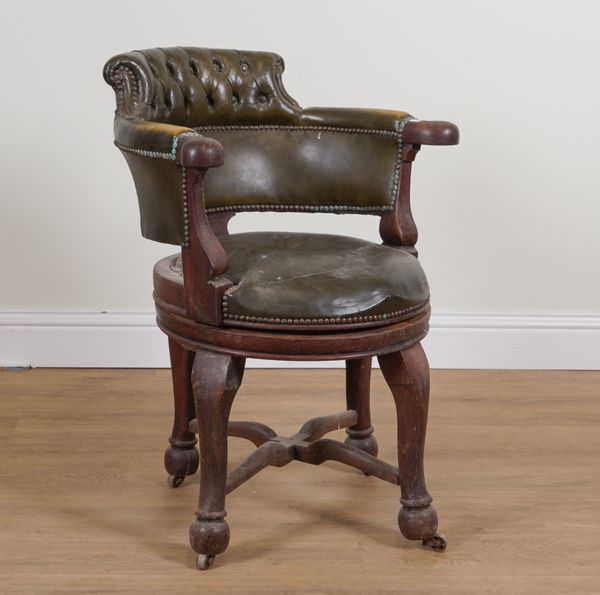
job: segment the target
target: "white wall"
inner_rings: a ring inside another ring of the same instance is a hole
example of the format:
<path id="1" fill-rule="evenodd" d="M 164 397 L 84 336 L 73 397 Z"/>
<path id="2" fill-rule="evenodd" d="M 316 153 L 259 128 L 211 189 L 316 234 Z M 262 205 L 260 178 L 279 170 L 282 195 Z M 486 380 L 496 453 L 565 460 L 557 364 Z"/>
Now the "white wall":
<path id="1" fill-rule="evenodd" d="M 0 310 L 5 327 L 10 326 L 12 313 L 152 312 L 150 268 L 155 260 L 174 249 L 141 239 L 134 189 L 123 159 L 112 145 L 113 93 L 100 76 L 104 61 L 117 52 L 154 46 L 191 45 L 275 50 L 286 59 L 285 86 L 302 105 L 340 105 L 404 109 L 423 119 L 448 119 L 460 125 L 461 146 L 423 148 L 415 166 L 413 204 L 420 231 L 419 250 L 432 287 L 434 311 L 444 315 L 482 316 L 487 321 L 556 316 L 590 323 L 584 329 L 599 347 L 600 311 L 600 150 L 600 3 L 592 1 L 410 1 L 370 2 L 347 0 L 288 3 L 281 1 L 91 1 L 14 2 L 4 7 L 0 35 L 3 82 L 0 110 L 2 114 L 0 232 L 1 273 Z M 341 232 L 378 240 L 376 218 L 351 216 L 248 214 L 235 217 L 233 230 L 276 227 Z M 17 356 L 6 341 L 0 351 L 0 362 L 27 360 L 27 340 Z"/>

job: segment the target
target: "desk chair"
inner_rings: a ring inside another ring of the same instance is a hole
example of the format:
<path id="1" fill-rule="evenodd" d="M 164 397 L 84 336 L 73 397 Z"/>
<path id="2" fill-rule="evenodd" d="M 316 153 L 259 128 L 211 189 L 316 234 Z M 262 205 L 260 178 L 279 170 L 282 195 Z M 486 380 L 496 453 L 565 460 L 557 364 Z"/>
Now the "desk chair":
<path id="1" fill-rule="evenodd" d="M 450 145 L 458 143 L 458 128 L 449 122 L 416 120 L 405 112 L 348 108 L 301 108 L 282 86 L 283 60 L 274 53 L 177 47 L 134 51 L 111 58 L 104 68 L 104 78 L 116 93 L 115 144 L 122 152 L 133 175 L 141 214 L 141 230 L 145 238 L 180 246 L 180 252 L 159 261 L 154 268 L 154 293 L 158 326 L 168 335 L 174 392 L 174 423 L 165 457 L 169 486 L 176 488 L 200 467 L 200 496 L 189 538 L 200 569 L 207 569 L 228 546 L 230 531 L 225 518 L 225 496 L 268 465 L 282 467 L 294 459 L 315 465 L 334 459 L 401 488 L 399 527 L 405 537 L 439 551 L 446 547 L 424 478 L 423 456 L 429 397 L 429 365 L 420 343 L 427 332 L 430 313 L 428 284 L 415 250 L 417 231 L 410 209 L 410 168 L 421 145 Z M 346 360 L 346 411 L 310 420 L 292 437 L 284 437 L 260 422 L 229 421 L 230 409 L 243 376 L 245 357 L 299 361 Z M 380 216 L 381 244 L 338 235 L 271 232 L 228 234 L 227 223 L 235 213 L 251 211 L 354 213 Z M 378 447 L 370 420 L 369 397 L 371 358 L 376 356 L 397 408 L 398 468 L 377 458 Z M 249 439 L 258 448 L 228 476 L 227 472 L 227 436 Z M 343 426 L 348 429 L 345 443 L 322 437 Z"/>

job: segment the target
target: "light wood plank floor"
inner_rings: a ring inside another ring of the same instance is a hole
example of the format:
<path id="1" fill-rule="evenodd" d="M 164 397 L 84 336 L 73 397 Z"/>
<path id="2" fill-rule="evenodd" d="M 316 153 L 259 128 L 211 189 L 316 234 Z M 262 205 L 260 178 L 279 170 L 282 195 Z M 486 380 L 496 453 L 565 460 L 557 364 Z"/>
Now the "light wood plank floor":
<path id="1" fill-rule="evenodd" d="M 0 593 L 187 593 L 280 595 L 365 594 L 600 593 L 600 373 L 552 372 L 434 371 L 426 463 L 428 481 L 440 518 L 440 529 L 450 537 L 449 550 L 439 555 L 404 540 L 397 529 L 398 489 L 333 462 L 317 467 L 294 463 L 283 469 L 266 469 L 227 498 L 232 537 L 229 549 L 208 572 L 196 571 L 187 533 L 197 498 L 198 477 L 189 478 L 179 490 L 168 489 L 162 463 L 171 416 L 170 379 L 166 370 L 35 370 L 27 372 L 0 372 Z M 343 370 L 248 370 L 231 419 L 259 419 L 283 433 L 293 433 L 306 418 L 344 410 Z M 373 371 L 373 416 L 383 458 L 394 463 L 394 406 L 378 370 Z M 230 462 L 236 465 L 253 447 L 244 440 L 231 439 Z"/>

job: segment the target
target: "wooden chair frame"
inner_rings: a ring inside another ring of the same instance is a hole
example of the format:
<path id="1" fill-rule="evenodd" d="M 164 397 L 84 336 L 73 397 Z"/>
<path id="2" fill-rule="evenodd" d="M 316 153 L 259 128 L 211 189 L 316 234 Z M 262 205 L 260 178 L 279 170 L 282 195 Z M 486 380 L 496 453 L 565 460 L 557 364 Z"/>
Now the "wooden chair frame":
<path id="1" fill-rule="evenodd" d="M 191 231 L 188 244 L 182 248 L 185 310 L 165 298 L 172 290 L 168 281 L 155 270 L 155 296 L 158 326 L 169 336 L 175 407 L 173 428 L 164 460 L 171 487 L 177 487 L 199 468 L 200 458 L 195 444 L 197 432 L 202 455 L 199 504 L 189 533 L 199 569 L 208 568 L 229 543 L 229 527 L 225 519 L 225 496 L 266 466 L 282 466 L 293 460 L 319 465 L 327 460 L 336 460 L 401 487 L 401 507 L 398 522 L 404 536 L 441 552 L 446 546 L 446 538 L 437 532 L 437 516 L 425 484 L 423 460 L 429 393 L 429 367 L 420 342 L 428 331 L 429 306 L 412 313 L 410 318 L 373 328 L 348 328 L 326 332 L 281 330 L 281 325 L 242 328 L 224 324 L 221 305 L 224 292 L 233 285 L 227 278 L 227 255 L 217 237 L 227 233 L 227 224 L 233 213 L 206 214 L 203 198 L 203 183 L 207 168 L 220 166 L 223 156 L 219 144 L 206 137 L 191 136 L 177 146 L 176 162 L 183 167 L 185 207 Z M 293 437 L 279 437 L 273 429 L 256 422 L 229 422 L 229 412 L 243 376 L 245 357 L 287 360 L 346 360 L 347 411 L 334 415 L 310 420 Z M 404 127 L 399 193 L 393 210 L 381 215 L 380 234 L 384 244 L 416 254 L 417 231 L 410 209 L 410 180 L 412 163 L 421 145 L 449 145 L 458 143 L 458 128 L 445 121 L 408 121 Z M 396 404 L 398 431 L 398 467 L 377 459 L 378 447 L 370 420 L 369 395 L 372 356 L 376 356 Z M 227 435 L 245 438 L 256 444 L 257 450 L 227 476 Z M 323 437 L 326 433 L 342 427 L 348 428 L 345 444 Z"/>

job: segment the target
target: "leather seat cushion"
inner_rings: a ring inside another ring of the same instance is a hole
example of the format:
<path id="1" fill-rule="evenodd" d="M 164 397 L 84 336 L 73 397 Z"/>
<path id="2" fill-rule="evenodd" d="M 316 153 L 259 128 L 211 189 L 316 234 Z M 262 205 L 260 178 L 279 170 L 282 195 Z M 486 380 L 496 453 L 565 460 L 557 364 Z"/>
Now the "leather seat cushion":
<path id="1" fill-rule="evenodd" d="M 296 325 L 383 324 L 408 317 L 428 303 L 429 289 L 425 275 L 417 259 L 406 252 L 355 238 L 335 235 L 275 232 L 253 232 L 224 236 L 220 239 L 229 257 L 229 268 L 226 275 L 235 285 L 226 292 L 223 304 L 224 323 L 229 324 L 273 324 Z"/>

